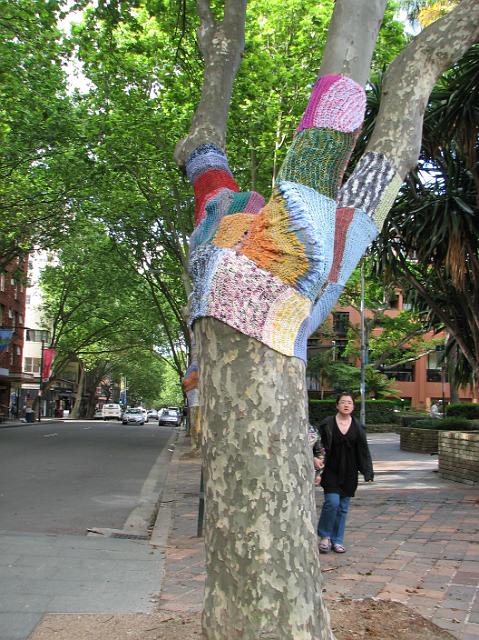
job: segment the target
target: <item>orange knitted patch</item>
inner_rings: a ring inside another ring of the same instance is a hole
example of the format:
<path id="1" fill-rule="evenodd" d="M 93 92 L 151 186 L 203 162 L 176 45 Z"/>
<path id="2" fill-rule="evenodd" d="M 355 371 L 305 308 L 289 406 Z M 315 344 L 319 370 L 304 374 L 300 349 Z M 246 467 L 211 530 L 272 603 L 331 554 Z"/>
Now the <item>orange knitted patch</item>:
<path id="1" fill-rule="evenodd" d="M 238 213 L 236 214 L 228 215 L 222 218 L 214 237 L 213 244 L 222 248 L 232 248 L 234 247 L 243 241 L 250 227 L 252 222 L 257 216 L 256 214 Z"/>
<path id="2" fill-rule="evenodd" d="M 257 266 L 270 272 L 287 284 L 294 285 L 300 277 L 308 271 L 309 265 L 303 246 L 289 226 L 289 216 L 284 199 L 276 190 L 270 200 L 252 222 L 249 234 L 245 239 L 241 253 L 253 261 Z"/>

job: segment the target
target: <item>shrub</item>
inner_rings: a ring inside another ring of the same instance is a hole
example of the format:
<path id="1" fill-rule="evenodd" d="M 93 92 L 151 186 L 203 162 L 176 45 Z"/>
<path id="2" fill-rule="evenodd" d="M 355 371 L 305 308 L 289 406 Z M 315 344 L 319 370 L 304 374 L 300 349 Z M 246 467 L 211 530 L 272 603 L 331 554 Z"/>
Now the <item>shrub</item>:
<path id="1" fill-rule="evenodd" d="M 462 417 L 470 419 L 479 419 L 479 404 L 475 403 L 457 403 L 451 404 L 446 408 L 446 413 L 447 417 Z"/>
<path id="2" fill-rule="evenodd" d="M 383 400 L 366 400 L 366 424 L 392 424 L 398 421 L 397 413 L 395 411 L 398 402 Z M 321 400 L 309 399 L 309 419 L 311 424 L 317 426 L 327 417 L 336 414 L 336 399 L 331 399 Z M 355 416 L 359 420 L 359 414 L 360 404 L 358 399 L 355 403 Z"/>
<path id="3" fill-rule="evenodd" d="M 408 427 L 413 426 L 414 423 L 430 419 L 427 415 L 423 414 L 422 415 L 414 414 L 403 414 L 400 418 L 400 423 L 402 427 Z"/>
<path id="4" fill-rule="evenodd" d="M 464 418 L 457 418 L 455 417 L 451 418 L 447 417 L 443 419 L 430 418 L 419 420 L 409 425 L 409 427 L 421 429 L 432 429 L 444 431 L 468 431 L 477 429 L 477 425 L 470 421 Z"/>

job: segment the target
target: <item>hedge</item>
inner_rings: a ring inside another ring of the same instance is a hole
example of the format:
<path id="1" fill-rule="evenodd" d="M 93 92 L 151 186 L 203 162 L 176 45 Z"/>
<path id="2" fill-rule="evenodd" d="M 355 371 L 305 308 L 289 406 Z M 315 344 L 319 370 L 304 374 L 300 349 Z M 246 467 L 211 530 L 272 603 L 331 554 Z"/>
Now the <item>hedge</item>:
<path id="1" fill-rule="evenodd" d="M 479 419 L 479 403 L 455 403 L 449 405 L 446 409 L 446 413 L 447 417 L 461 417 L 469 419 Z"/>
<path id="2" fill-rule="evenodd" d="M 476 430 L 477 426 L 471 421 L 464 418 L 457 418 L 455 417 L 451 418 L 447 417 L 443 419 L 431 418 L 419 420 L 413 423 L 408 425 L 410 428 L 427 429 L 446 431 L 467 431 Z"/>
<path id="3" fill-rule="evenodd" d="M 366 424 L 392 424 L 398 422 L 398 415 L 395 411 L 398 402 L 385 400 L 366 400 Z M 309 420 L 312 425 L 317 426 L 328 416 L 335 415 L 337 411 L 335 399 L 318 400 L 314 399 L 309 399 Z M 359 420 L 359 400 L 355 405 L 355 415 Z"/>

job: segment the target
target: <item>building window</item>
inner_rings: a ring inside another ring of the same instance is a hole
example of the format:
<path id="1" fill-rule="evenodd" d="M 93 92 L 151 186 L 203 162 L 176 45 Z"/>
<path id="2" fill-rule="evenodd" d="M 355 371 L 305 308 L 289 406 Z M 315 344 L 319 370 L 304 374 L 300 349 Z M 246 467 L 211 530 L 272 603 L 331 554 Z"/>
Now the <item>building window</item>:
<path id="1" fill-rule="evenodd" d="M 390 379 L 395 379 L 396 381 L 407 382 L 415 382 L 415 365 L 412 363 L 402 363 L 397 369 L 393 369 L 387 370 L 383 373 Z"/>
<path id="2" fill-rule="evenodd" d="M 41 341 L 47 342 L 49 339 L 49 331 L 45 330 L 31 329 L 26 329 L 25 336 L 25 340 L 31 342 L 43 342 Z"/>
<path id="3" fill-rule="evenodd" d="M 333 349 L 334 358 L 335 360 L 346 361 L 347 359 L 345 352 L 348 344 L 348 340 L 344 339 L 336 339 Z"/>
<path id="4" fill-rule="evenodd" d="M 0 291 L 5 291 L 6 287 L 6 277 L 4 272 L 0 273 Z"/>
<path id="5" fill-rule="evenodd" d="M 17 345 L 15 348 L 15 352 L 17 356 L 21 355 L 21 348 Z"/>
<path id="6" fill-rule="evenodd" d="M 39 374 L 40 370 L 41 359 L 33 357 L 24 357 L 24 371 L 28 373 Z"/>
<path id="7" fill-rule="evenodd" d="M 29 305 L 31 304 L 31 296 L 32 295 L 28 294 L 26 296 L 26 304 Z"/>
<path id="8" fill-rule="evenodd" d="M 346 335 L 349 327 L 349 312 L 334 312 L 333 315 L 333 330 L 336 335 Z"/>

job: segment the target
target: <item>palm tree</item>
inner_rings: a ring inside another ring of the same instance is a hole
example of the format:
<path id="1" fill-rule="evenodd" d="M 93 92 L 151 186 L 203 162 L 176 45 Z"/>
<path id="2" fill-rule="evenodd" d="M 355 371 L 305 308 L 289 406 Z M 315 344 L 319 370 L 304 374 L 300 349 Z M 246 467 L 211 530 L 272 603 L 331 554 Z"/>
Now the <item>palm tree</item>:
<path id="1" fill-rule="evenodd" d="M 438 330 L 445 327 L 461 351 L 463 358 L 459 363 L 462 379 L 467 371 L 472 372 L 477 385 L 479 373 L 479 153 L 479 45 L 475 45 L 450 72 L 444 76 L 432 95 L 425 118 L 422 151 L 418 168 L 409 175 L 401 196 L 389 217 L 378 245 L 379 249 L 378 268 L 407 292 L 410 300 L 419 310 L 426 311 L 430 328 Z"/>

